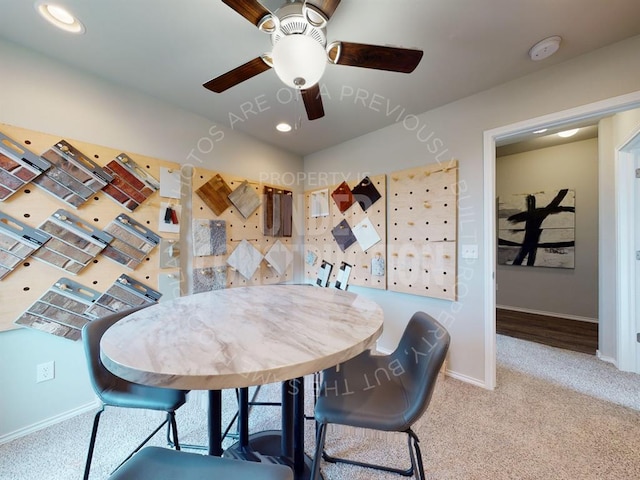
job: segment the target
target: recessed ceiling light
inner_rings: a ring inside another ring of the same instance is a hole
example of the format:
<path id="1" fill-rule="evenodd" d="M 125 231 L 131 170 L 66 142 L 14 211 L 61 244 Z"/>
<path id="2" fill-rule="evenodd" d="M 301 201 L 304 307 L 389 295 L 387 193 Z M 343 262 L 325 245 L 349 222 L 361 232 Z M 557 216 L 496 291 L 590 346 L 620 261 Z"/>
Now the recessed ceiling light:
<path id="1" fill-rule="evenodd" d="M 289 132 L 292 130 L 292 126 L 290 124 L 283 122 L 281 123 L 279 123 L 276 127 L 277 130 L 284 133 Z"/>
<path id="2" fill-rule="evenodd" d="M 539 129 L 532 132 L 532 133 L 537 134 L 541 134 L 547 132 L 548 129 L 546 128 L 541 128 L 543 129 Z"/>
<path id="3" fill-rule="evenodd" d="M 576 134 L 579 130 L 579 128 L 574 128 L 576 129 L 572 129 L 560 132 L 557 135 L 561 137 L 566 138 L 570 137 Z"/>
<path id="4" fill-rule="evenodd" d="M 41 0 L 39 0 L 35 3 L 35 7 L 42 17 L 55 26 L 67 32 L 78 34 L 82 34 L 86 31 L 84 25 L 72 14 L 65 8 L 56 4 Z"/>

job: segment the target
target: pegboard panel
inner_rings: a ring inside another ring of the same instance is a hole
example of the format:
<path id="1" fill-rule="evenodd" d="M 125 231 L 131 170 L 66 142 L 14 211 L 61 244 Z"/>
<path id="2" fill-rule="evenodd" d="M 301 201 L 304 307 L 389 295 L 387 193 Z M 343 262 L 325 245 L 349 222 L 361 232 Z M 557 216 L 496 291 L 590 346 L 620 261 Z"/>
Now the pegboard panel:
<path id="1" fill-rule="evenodd" d="M 155 247 L 135 270 L 130 270 L 100 254 L 76 276 L 42 262 L 32 257 L 28 258 L 11 273 L 0 281 L 0 331 L 18 328 L 13 323 L 20 315 L 61 277 L 69 277 L 80 284 L 103 293 L 123 273 L 153 288 L 157 288 L 159 268 L 159 248 Z M 177 234 L 162 234 L 158 233 L 159 212 L 161 200 L 157 191 L 152 194 L 132 212 L 127 211 L 118 203 L 100 190 L 76 210 L 32 183 L 29 183 L 0 204 L 0 210 L 28 226 L 38 227 L 57 210 L 64 209 L 102 231 L 120 214 L 125 213 L 138 222 L 162 236 L 177 239 Z M 34 154 L 41 155 L 63 137 L 33 131 L 0 123 L 0 131 Z M 122 150 L 100 146 L 69 138 L 64 139 L 102 167 L 122 153 Z M 179 169 L 178 164 L 131 153 L 127 153 L 135 162 L 156 179 L 160 179 L 160 168 Z"/>
<path id="2" fill-rule="evenodd" d="M 388 249 L 389 266 L 388 271 L 388 290 L 449 300 L 456 300 L 457 268 L 457 186 L 458 174 L 457 161 L 453 160 L 445 164 L 436 164 L 391 173 L 389 185 Z"/>
<path id="3" fill-rule="evenodd" d="M 387 282 L 386 267 L 381 275 L 372 275 L 372 258 L 386 265 L 386 175 L 370 176 L 371 183 L 380 194 L 380 198 L 364 211 L 357 200 L 345 211 L 341 212 L 331 195 L 339 185 L 313 190 L 305 192 L 305 266 L 305 279 L 315 283 L 323 260 L 333 264 L 330 280 L 332 286 L 335 282 L 340 264 L 344 261 L 352 266 L 348 284 L 381 289 L 386 289 Z M 366 219 L 372 223 L 368 228 L 373 227 L 380 238 L 379 242 L 364 251 L 357 240 L 343 252 L 331 233 L 344 219 L 352 229 Z M 328 209 L 325 213 L 318 202 L 324 204 L 324 198 L 328 203 Z M 347 183 L 352 190 L 362 179 Z M 310 261 L 315 257 L 315 262 Z"/>
<path id="4" fill-rule="evenodd" d="M 275 284 L 290 281 L 293 277 L 293 261 L 281 274 L 266 259 L 262 260 L 252 276 L 248 280 L 237 270 L 228 266 L 227 261 L 234 251 L 244 239 L 264 256 L 279 241 L 285 245 L 293 259 L 294 249 L 291 237 L 276 237 L 264 234 L 264 211 L 265 199 L 264 188 L 267 187 L 282 191 L 283 187 L 256 182 L 249 179 L 228 174 L 195 168 L 192 179 L 192 215 L 194 223 L 200 220 L 219 220 L 225 222 L 226 236 L 226 253 L 217 255 L 195 256 L 193 251 L 187 253 L 193 257 L 194 277 L 201 274 L 206 274 L 207 269 L 215 268 L 224 269 L 226 273 L 226 287 Z M 232 204 L 217 216 L 206 202 L 195 192 L 217 175 L 219 174 L 232 192 L 246 181 L 248 185 L 260 199 L 260 205 L 247 218 Z M 191 236 L 193 225 L 189 225 L 189 232 Z"/>

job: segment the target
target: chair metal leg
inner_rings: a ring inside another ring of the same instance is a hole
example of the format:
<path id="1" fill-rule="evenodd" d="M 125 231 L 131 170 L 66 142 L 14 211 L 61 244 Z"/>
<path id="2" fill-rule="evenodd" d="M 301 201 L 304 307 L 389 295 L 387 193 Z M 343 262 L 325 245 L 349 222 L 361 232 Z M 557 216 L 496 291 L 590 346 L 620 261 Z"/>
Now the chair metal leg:
<path id="1" fill-rule="evenodd" d="M 90 441 L 87 455 L 86 460 L 84 473 L 83 480 L 88 480 L 89 476 L 90 468 L 94 450 L 97 433 L 100 417 L 104 409 L 104 404 L 96 414 L 95 413 L 94 419 Z"/>
<path id="2" fill-rule="evenodd" d="M 418 439 L 414 432 L 410 429 L 404 432 L 409 436 L 408 441 L 411 466 L 407 469 L 401 469 L 382 465 L 363 462 L 328 455 L 323 449 L 322 452 L 322 458 L 328 462 L 333 463 L 343 463 L 397 474 L 408 477 L 413 476 L 417 465 L 418 469 L 418 474 L 422 476 L 417 479 L 420 480 L 424 480 L 424 475 L 421 456 L 419 448 L 417 444 Z M 417 455 L 417 461 L 414 455 L 414 445 Z M 321 425 L 320 428 L 326 430 L 326 425 Z M 323 437 L 327 434 L 324 432 Z"/>
<path id="3" fill-rule="evenodd" d="M 315 451 L 311 471 L 310 480 L 317 480 L 320 470 L 320 465 L 321 459 L 324 454 L 324 447 L 326 435 L 326 429 L 327 425 L 323 423 L 321 424 L 317 422 L 316 448 Z"/>
<path id="4" fill-rule="evenodd" d="M 415 458 L 417 461 L 417 465 L 414 464 L 414 466 L 417 470 L 418 480 L 426 480 L 423 461 L 421 451 L 419 445 L 419 439 L 415 433 L 410 428 L 407 432 L 410 438 L 413 439 L 413 450 L 415 450 Z M 410 448 L 411 451 L 411 445 Z M 412 461 L 413 464 L 413 458 Z"/>

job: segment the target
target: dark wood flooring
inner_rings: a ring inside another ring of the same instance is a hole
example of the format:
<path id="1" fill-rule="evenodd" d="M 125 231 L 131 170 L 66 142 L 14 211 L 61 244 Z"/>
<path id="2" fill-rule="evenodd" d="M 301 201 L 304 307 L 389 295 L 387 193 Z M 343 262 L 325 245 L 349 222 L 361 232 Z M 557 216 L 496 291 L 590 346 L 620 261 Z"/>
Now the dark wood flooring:
<path id="1" fill-rule="evenodd" d="M 497 333 L 517 338 L 583 353 L 595 355 L 598 347 L 598 324 L 594 323 L 515 311 L 497 308 L 496 313 L 496 329 Z"/>

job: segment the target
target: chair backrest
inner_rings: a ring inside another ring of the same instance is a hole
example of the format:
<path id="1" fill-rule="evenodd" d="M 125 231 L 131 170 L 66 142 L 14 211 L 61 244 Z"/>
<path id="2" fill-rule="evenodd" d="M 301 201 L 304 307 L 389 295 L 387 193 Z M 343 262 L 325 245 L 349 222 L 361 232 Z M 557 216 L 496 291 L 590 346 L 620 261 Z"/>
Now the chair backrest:
<path id="1" fill-rule="evenodd" d="M 423 312 L 416 312 L 410 320 L 397 347 L 390 357 L 395 369 L 402 372 L 398 377 L 408 395 L 410 407 L 405 414 L 406 425 L 410 426 L 425 412 L 431 399 L 439 372 L 446 357 L 450 342 L 450 336 L 448 332 L 442 325 L 429 315 Z"/>
<path id="2" fill-rule="evenodd" d="M 147 305 L 118 312 L 89 322 L 82 327 L 82 340 L 88 367 L 88 371 L 92 387 L 100 399 L 103 400 L 102 393 L 122 380 L 111 373 L 103 364 L 100 358 L 100 340 L 108 328 L 126 316 L 147 306 Z"/>

